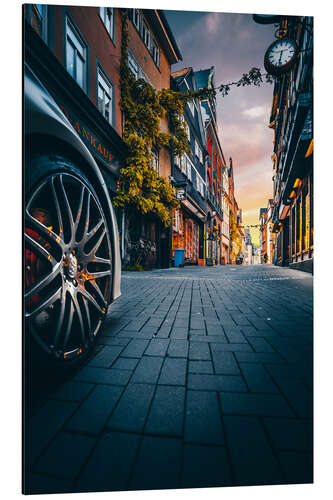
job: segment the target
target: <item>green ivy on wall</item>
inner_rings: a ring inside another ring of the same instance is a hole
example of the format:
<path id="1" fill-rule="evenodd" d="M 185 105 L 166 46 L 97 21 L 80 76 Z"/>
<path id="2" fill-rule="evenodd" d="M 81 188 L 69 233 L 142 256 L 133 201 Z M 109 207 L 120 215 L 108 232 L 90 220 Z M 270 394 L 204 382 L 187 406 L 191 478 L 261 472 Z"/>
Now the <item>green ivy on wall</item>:
<path id="1" fill-rule="evenodd" d="M 123 139 L 128 147 L 128 153 L 124 167 L 121 172 L 118 184 L 117 194 L 114 200 L 115 206 L 121 207 L 134 208 L 143 214 L 156 214 L 166 227 L 170 225 L 172 209 L 177 207 L 179 203 L 176 199 L 174 187 L 169 184 L 167 180 L 159 175 L 153 165 L 153 157 L 151 151 L 153 147 L 159 148 L 166 147 L 173 151 L 175 155 L 180 156 L 185 153 L 191 153 L 183 120 L 184 105 L 195 98 L 204 99 L 210 95 L 215 94 L 215 90 L 202 89 L 197 92 L 189 91 L 183 94 L 169 89 L 156 90 L 149 83 L 142 79 L 136 80 L 128 65 L 128 20 L 127 11 L 122 11 L 122 40 L 120 70 L 120 79 L 121 95 L 120 106 L 123 113 L 124 122 L 123 129 Z M 167 119 L 169 127 L 169 132 L 161 132 L 160 127 L 161 119 Z"/>

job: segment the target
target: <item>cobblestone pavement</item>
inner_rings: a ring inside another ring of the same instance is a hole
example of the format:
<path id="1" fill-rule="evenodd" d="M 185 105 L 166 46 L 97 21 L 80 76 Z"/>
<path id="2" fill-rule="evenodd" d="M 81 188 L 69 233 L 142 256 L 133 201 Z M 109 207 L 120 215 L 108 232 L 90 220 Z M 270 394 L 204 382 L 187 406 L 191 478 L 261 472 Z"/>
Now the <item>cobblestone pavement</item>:
<path id="1" fill-rule="evenodd" d="M 123 273 L 122 296 L 110 309 L 95 355 L 78 371 L 60 385 L 51 384 L 28 411 L 26 456 L 27 462 L 26 488 L 29 493 L 171 488 L 312 482 L 312 276 L 303 272 L 265 265 L 261 266 L 190 267 L 139 273 Z"/>

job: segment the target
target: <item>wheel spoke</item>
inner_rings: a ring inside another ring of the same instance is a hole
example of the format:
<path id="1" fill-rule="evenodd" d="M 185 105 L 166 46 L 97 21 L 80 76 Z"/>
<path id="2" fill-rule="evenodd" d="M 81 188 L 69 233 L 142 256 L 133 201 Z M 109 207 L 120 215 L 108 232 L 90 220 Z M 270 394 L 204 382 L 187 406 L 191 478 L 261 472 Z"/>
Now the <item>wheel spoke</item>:
<path id="1" fill-rule="evenodd" d="M 67 217 L 70 228 L 70 242 L 72 242 L 73 241 L 75 236 L 74 223 L 72 212 L 68 199 L 66 191 L 64 185 L 63 180 L 63 176 L 62 174 L 59 178 L 62 192 L 64 200 L 64 204 Z"/>
<path id="2" fill-rule="evenodd" d="M 48 298 L 43 300 L 33 311 L 25 313 L 26 318 L 32 318 L 36 316 L 38 314 L 45 309 L 46 309 L 52 305 L 58 300 L 62 297 L 61 296 L 62 288 L 61 287 L 49 297 Z"/>
<path id="3" fill-rule="evenodd" d="M 81 292 L 84 297 L 96 308 L 98 312 L 102 315 L 104 314 L 104 312 L 93 296 L 84 288 L 81 288 Z"/>
<path id="4" fill-rule="evenodd" d="M 68 343 L 72 327 L 73 322 L 74 310 L 74 306 L 73 301 L 71 295 L 69 299 L 70 301 L 70 307 L 68 316 L 67 321 L 66 329 L 63 342 L 63 349 L 65 349 Z"/>
<path id="5" fill-rule="evenodd" d="M 77 295 L 74 295 L 73 294 L 72 299 L 74 306 L 75 311 L 77 315 L 80 327 L 82 342 L 83 346 L 86 342 L 86 339 L 84 322 L 83 321 L 81 309 L 78 300 Z"/>
<path id="6" fill-rule="evenodd" d="M 57 264 L 56 260 L 47 249 L 30 236 L 26 233 L 24 234 L 26 245 L 26 246 L 30 248 L 39 258 L 43 258 L 49 261 L 53 267 Z"/>
<path id="7" fill-rule="evenodd" d="M 55 189 L 54 180 L 56 179 L 52 178 L 51 181 L 51 188 L 54 200 L 58 221 L 59 231 L 60 236 L 61 234 L 61 238 L 63 238 L 63 224 L 60 206 L 57 194 Z"/>
<path id="8" fill-rule="evenodd" d="M 111 272 L 110 269 L 106 271 L 102 271 L 92 272 L 93 273 L 88 272 L 88 277 L 87 279 L 88 281 L 93 280 L 104 277 L 108 276 L 109 277 L 111 276 Z"/>
<path id="9" fill-rule="evenodd" d="M 95 257 L 95 255 L 99 248 L 103 240 L 103 239 L 106 234 L 106 232 L 105 228 L 104 228 L 100 236 L 95 244 L 91 250 L 86 254 L 91 260 L 91 257 Z"/>
<path id="10" fill-rule="evenodd" d="M 59 275 L 60 269 L 60 263 L 56 263 L 53 268 L 51 272 L 27 291 L 25 294 L 25 300 L 29 299 L 34 295 L 38 293 L 40 293 Z"/>
<path id="11" fill-rule="evenodd" d="M 43 224 L 32 216 L 27 210 L 26 213 L 26 229 L 30 228 L 37 233 L 38 237 L 39 236 L 47 242 L 49 242 L 57 248 L 62 252 L 63 246 L 63 242 L 61 238 L 50 229 Z M 29 241 L 33 240 L 29 236 Z"/>
<path id="12" fill-rule="evenodd" d="M 91 286 L 92 286 L 99 296 L 104 305 L 105 307 L 106 305 L 106 301 L 104 296 L 100 288 L 97 283 L 93 280 L 92 280 L 90 281 L 89 282 Z"/>
<path id="13" fill-rule="evenodd" d="M 84 305 L 85 317 L 87 325 L 87 327 L 88 335 L 91 336 L 91 322 L 90 313 L 89 309 L 88 302 L 85 296 L 82 293 L 82 301 Z"/>

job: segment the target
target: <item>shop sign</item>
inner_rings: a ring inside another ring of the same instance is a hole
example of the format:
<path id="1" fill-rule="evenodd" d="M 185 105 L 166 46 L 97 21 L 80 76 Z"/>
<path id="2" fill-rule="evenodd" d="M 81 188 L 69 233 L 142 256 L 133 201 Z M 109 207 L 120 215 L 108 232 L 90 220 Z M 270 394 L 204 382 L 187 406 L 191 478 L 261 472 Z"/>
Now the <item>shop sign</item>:
<path id="1" fill-rule="evenodd" d="M 88 148 L 91 153 L 105 163 L 107 167 L 115 173 L 119 172 L 120 165 L 118 161 L 116 161 L 111 151 L 110 147 L 101 141 L 95 133 L 92 133 L 90 128 L 66 109 L 62 104 L 58 104 L 60 108 L 74 129 L 83 141 Z"/>

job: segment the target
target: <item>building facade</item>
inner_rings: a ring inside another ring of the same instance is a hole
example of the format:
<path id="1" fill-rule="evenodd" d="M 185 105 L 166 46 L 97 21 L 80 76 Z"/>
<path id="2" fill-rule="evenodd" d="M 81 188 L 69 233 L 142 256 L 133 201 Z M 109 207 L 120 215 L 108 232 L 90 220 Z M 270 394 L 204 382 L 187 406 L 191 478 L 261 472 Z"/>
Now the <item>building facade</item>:
<path id="1" fill-rule="evenodd" d="M 207 157 L 206 161 L 207 207 L 206 240 L 205 247 L 206 265 L 224 264 L 228 262 L 228 240 L 227 235 L 222 232 L 226 231 L 228 222 L 223 226 L 224 219 L 223 204 L 223 169 L 227 166 L 219 139 L 216 112 L 216 99 L 213 95 L 208 98 L 201 101 L 201 106 L 203 121 L 205 125 Z M 208 69 L 195 72 L 195 78 L 198 90 L 204 87 L 214 88 L 214 66 Z"/>
<path id="2" fill-rule="evenodd" d="M 173 155 L 172 174 L 172 180 L 179 193 L 185 192 L 180 198 L 180 207 L 174 211 L 172 227 L 172 258 L 174 258 L 174 250 L 182 247 L 185 251 L 184 257 L 187 264 L 204 265 L 205 226 L 206 216 L 206 180 L 205 159 L 206 155 L 205 138 L 205 131 L 201 113 L 200 102 L 196 99 L 186 105 L 184 111 L 184 122 L 191 154 L 185 154 L 181 157 Z M 192 68 L 186 68 L 172 74 L 172 88 L 178 92 L 196 91 L 196 84 Z"/>
<path id="3" fill-rule="evenodd" d="M 313 232 L 313 108 L 313 17 L 292 16 L 286 17 L 280 16 L 280 35 L 292 40 L 297 44 L 298 54 L 295 63 L 288 72 L 276 78 L 274 87 L 272 108 L 269 127 L 274 131 L 273 172 L 274 194 L 272 219 L 275 238 L 273 262 L 279 265 L 293 267 L 312 272 L 314 247 Z"/>

